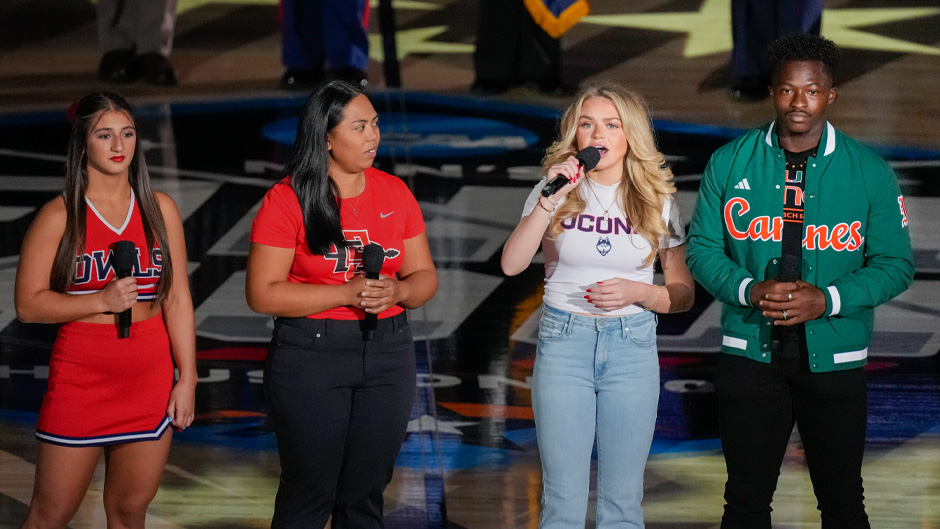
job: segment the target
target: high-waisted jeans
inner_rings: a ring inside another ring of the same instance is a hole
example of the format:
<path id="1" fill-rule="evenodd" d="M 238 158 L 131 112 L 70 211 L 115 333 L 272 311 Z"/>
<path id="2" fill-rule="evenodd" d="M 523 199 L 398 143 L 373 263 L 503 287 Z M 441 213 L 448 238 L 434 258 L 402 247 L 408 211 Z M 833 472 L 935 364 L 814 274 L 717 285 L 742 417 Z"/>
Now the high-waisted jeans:
<path id="1" fill-rule="evenodd" d="M 533 406 L 543 474 L 542 510 L 539 527 L 543 529 L 584 528 L 588 501 L 592 450 L 596 437 L 597 447 L 597 529 L 644 527 L 641 505 L 644 470 L 653 438 L 660 387 L 656 335 L 657 318 L 649 311 L 622 317 L 589 317 L 570 313 L 543 305 L 533 381 Z"/>

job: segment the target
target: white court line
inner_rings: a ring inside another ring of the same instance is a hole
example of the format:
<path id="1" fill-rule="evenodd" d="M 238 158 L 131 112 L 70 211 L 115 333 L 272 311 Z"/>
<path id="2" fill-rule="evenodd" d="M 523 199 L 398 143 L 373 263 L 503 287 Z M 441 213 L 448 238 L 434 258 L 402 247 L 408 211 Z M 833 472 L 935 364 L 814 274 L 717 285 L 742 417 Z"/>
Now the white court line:
<path id="1" fill-rule="evenodd" d="M 895 169 L 915 168 L 932 167 L 940 167 L 940 160 L 911 160 L 907 161 L 899 161 L 887 162 Z"/>
<path id="2" fill-rule="evenodd" d="M 262 178 L 248 177 L 231 175 L 201 171 L 187 170 L 161 166 L 152 166 L 148 165 L 148 171 L 152 173 L 176 175 L 219 182 L 232 183 L 267 188 L 272 185 L 272 181 Z M 45 161 L 65 162 L 66 158 L 64 155 L 54 155 L 6 149 L 0 149 L 0 155 Z"/>
<path id="3" fill-rule="evenodd" d="M 268 506 L 269 501 L 262 502 L 244 496 L 230 489 L 224 487 L 212 481 L 189 472 L 175 465 L 166 464 L 164 468 L 168 472 L 197 483 L 217 490 L 238 498 L 244 501 L 257 505 Z"/>

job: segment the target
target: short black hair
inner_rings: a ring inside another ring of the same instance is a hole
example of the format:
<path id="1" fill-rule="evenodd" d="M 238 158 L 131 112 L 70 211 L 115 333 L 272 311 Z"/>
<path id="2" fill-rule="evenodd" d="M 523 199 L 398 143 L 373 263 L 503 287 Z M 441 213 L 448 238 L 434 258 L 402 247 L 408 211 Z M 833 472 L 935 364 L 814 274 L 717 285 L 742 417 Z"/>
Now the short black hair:
<path id="1" fill-rule="evenodd" d="M 782 36 L 772 42 L 766 50 L 766 62 L 771 65 L 772 78 L 775 78 L 783 64 L 790 61 L 817 61 L 822 63 L 825 71 L 831 78 L 838 65 L 840 57 L 839 49 L 834 42 L 820 35 L 797 33 Z"/>

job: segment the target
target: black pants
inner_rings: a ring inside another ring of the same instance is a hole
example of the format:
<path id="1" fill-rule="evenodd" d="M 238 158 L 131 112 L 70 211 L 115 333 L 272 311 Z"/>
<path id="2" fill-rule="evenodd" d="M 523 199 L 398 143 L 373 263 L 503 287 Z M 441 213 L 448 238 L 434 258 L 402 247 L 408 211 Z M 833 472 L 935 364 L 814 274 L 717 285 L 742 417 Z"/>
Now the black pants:
<path id="1" fill-rule="evenodd" d="M 373 341 L 363 342 L 357 321 L 321 320 L 302 318 L 277 318 L 264 373 L 265 393 L 278 444 L 281 472 L 272 527 L 315 529 L 323 528 L 331 515 L 333 529 L 382 528 L 383 490 L 391 479 L 395 461 L 405 434 L 415 390 L 415 361 L 411 333 L 405 315 L 379 320 Z"/>
<path id="2" fill-rule="evenodd" d="M 771 503 L 793 425 L 797 423 L 822 520 L 822 529 L 870 528 L 865 511 L 861 471 L 867 419 L 867 402 L 865 376 L 862 368 L 824 373 L 809 372 L 806 345 L 785 340 L 769 365 L 741 357 L 722 353 L 715 379 L 719 398 L 720 435 L 728 472 L 725 494 L 726 503 L 721 528 L 771 528 Z"/>
<path id="3" fill-rule="evenodd" d="M 476 81 L 484 83 L 504 83 L 508 86 L 532 81 L 546 86 L 561 84 L 562 62 L 562 53 L 560 39 L 549 36 L 532 18 L 522 0 L 481 0 L 477 3 L 479 11 L 474 58 Z"/>
<path id="4" fill-rule="evenodd" d="M 791 33 L 806 33 L 818 35 L 820 31 L 824 0 L 732 0 L 732 20 L 733 46 L 731 68 L 732 77 L 758 77 L 769 83 L 772 65 L 768 64 L 764 55 L 769 44 L 779 37 Z"/>

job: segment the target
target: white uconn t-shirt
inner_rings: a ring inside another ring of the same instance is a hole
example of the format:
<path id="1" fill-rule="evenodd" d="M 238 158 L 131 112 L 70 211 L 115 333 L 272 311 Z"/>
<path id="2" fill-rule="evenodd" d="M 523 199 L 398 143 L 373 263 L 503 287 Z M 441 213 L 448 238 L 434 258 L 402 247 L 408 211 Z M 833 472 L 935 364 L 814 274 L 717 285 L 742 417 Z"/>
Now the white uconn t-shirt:
<path id="1" fill-rule="evenodd" d="M 549 238 L 551 232 L 547 228 L 542 240 L 542 248 L 545 261 L 546 282 L 543 303 L 565 311 L 612 316 L 618 316 L 642 312 L 643 308 L 636 304 L 608 312 L 599 309 L 585 299 L 588 288 L 596 287 L 597 282 L 617 277 L 652 284 L 654 273 L 654 262 L 644 267 L 643 263 L 651 248 L 646 238 L 634 233 L 615 197 L 620 185 L 604 186 L 587 179 L 577 189 L 586 203 L 586 208 L 581 214 L 562 223 L 564 230 L 554 239 Z M 672 195 L 666 197 L 662 214 L 669 233 L 660 243 L 660 248 L 672 248 L 685 243 L 686 235 L 680 212 Z M 529 215 L 537 205 L 538 196 L 545 183 L 544 178 L 531 192 L 524 206 L 523 217 Z M 604 218 L 604 208 L 610 204 L 609 217 Z"/>

